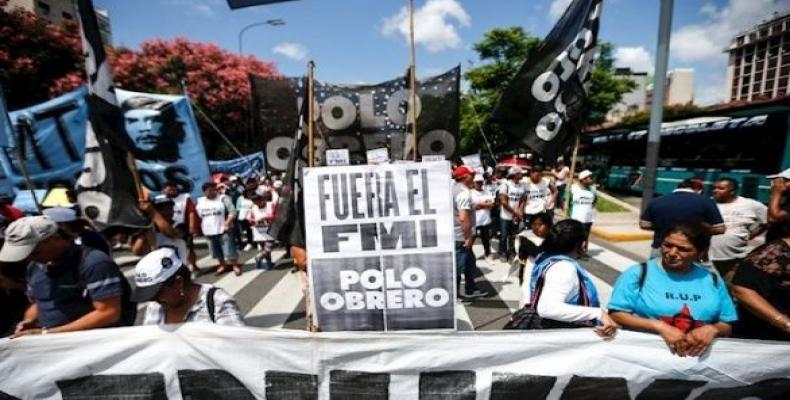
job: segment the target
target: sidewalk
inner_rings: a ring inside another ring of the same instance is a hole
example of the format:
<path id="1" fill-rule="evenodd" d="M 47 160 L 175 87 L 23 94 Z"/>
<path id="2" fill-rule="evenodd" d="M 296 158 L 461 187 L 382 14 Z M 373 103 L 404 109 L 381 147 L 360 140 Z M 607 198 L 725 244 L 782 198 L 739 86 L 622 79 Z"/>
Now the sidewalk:
<path id="1" fill-rule="evenodd" d="M 649 255 L 653 236 L 653 232 L 639 229 L 639 209 L 634 206 L 605 193 L 598 191 L 599 196 L 603 197 L 610 201 L 616 203 L 629 210 L 624 212 L 600 212 L 596 213 L 596 220 L 592 227 L 591 232 L 592 236 L 606 241 L 612 246 L 646 258 Z"/>

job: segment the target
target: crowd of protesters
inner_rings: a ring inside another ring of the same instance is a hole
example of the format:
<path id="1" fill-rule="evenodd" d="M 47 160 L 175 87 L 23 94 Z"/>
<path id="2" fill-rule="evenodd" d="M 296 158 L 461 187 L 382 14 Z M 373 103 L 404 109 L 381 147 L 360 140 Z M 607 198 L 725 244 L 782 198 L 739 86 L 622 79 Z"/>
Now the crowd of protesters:
<path id="1" fill-rule="evenodd" d="M 739 195 L 738 180 L 723 177 L 711 183 L 710 195 L 704 194 L 705 184 L 701 179 L 684 179 L 673 193 L 652 199 L 640 217 L 640 227 L 655 232 L 649 260 L 626 269 L 614 284 L 610 303 L 601 304 L 595 282 L 584 265 L 598 197 L 592 171 L 586 170 L 573 174 L 560 162 L 552 169 L 538 163 L 482 169 L 457 164 L 452 171 L 458 301 L 463 302 L 494 295 L 477 270 L 478 259 L 492 264 L 497 258 L 516 269 L 523 294 L 522 309 L 514 315 L 511 327 L 527 329 L 592 327 L 600 336 L 611 340 L 621 328 L 660 334 L 673 354 L 695 357 L 705 352 L 716 338 L 727 336 L 790 341 L 790 169 L 773 176 L 768 206 Z M 200 273 L 195 256 L 195 237 L 204 236 L 216 265 L 211 272 L 243 274 L 239 252 L 255 250 L 255 267 L 269 271 L 275 266 L 270 252 L 278 245 L 292 245 L 292 253 L 303 252 L 304 242 L 278 243 L 267 231 L 274 220 L 282 183 L 275 175 L 246 180 L 231 176 L 202 185 L 203 196 L 193 199 L 172 183 L 164 183 L 161 193 L 149 194 L 137 204 L 152 220 L 151 228 L 125 235 L 106 237 L 95 231 L 74 206 L 45 209 L 40 216 L 28 216 L 11 206 L 7 197 L 0 197 L 0 214 L 4 242 L 0 254 L 3 265 L 0 283 L 8 304 L 28 304 L 15 314 L 4 306 L 3 320 L 15 322 L 0 329 L 15 336 L 61 332 L 135 324 L 159 324 L 201 321 L 227 325 L 245 324 L 233 297 L 221 289 L 194 281 Z M 113 250 L 127 246 L 140 258 L 130 286 L 112 257 Z M 142 316 L 136 316 L 136 302 L 149 302 Z M 304 257 L 295 257 L 295 264 L 305 264 Z M 481 254 L 474 253 L 478 242 Z"/>
<path id="2" fill-rule="evenodd" d="M 218 182 L 207 182 L 202 186 L 203 196 L 193 199 L 173 182 L 165 182 L 160 193 L 145 193 L 145 198 L 139 199 L 138 206 L 151 220 L 150 228 L 137 231 L 99 232 L 84 218 L 76 204 L 67 202 L 76 196 L 68 196 L 64 204 L 44 208 L 39 215 L 28 215 L 11 205 L 11 199 L 0 195 L 0 219 L 2 238 L 0 254 L 0 294 L 3 298 L 1 336 L 21 336 L 129 325 L 205 321 L 226 325 L 243 325 L 244 321 L 233 298 L 220 288 L 195 283 L 194 277 L 207 272 L 243 274 L 239 259 L 240 251 L 256 250 L 256 269 L 271 270 L 274 266 L 271 254 L 276 242 L 266 233 L 275 216 L 276 203 L 282 184 L 278 175 L 244 180 L 233 176 L 221 177 Z M 113 253 L 127 249 L 140 257 L 130 285 L 113 258 Z M 217 266 L 199 269 L 195 252 L 195 239 L 204 236 Z M 137 316 L 137 303 L 149 302 L 144 315 Z"/>

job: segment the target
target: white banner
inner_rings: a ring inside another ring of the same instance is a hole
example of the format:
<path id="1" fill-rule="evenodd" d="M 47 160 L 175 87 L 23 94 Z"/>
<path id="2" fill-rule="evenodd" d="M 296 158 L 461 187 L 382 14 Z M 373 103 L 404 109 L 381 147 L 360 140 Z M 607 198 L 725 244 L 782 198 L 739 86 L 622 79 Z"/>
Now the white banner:
<path id="1" fill-rule="evenodd" d="M 472 400 L 529 399 L 690 399 L 709 400 L 790 398 L 790 344 L 735 340 L 718 340 L 702 358 L 672 356 L 659 336 L 623 331 L 611 343 L 600 340 L 591 330 L 427 333 L 413 334 L 353 333 L 312 333 L 297 331 L 225 327 L 198 323 L 178 326 L 121 328 L 0 340 L 0 399 L 73 400 L 100 400 L 126 398 L 138 400 L 191 399 L 358 399 L 468 399 Z"/>
<path id="2" fill-rule="evenodd" d="M 449 169 L 448 162 L 387 164 L 373 166 L 326 167 L 306 169 L 304 175 L 306 235 L 315 312 L 318 324 L 323 331 L 362 330 L 455 329 L 455 316 L 454 238 Z"/>

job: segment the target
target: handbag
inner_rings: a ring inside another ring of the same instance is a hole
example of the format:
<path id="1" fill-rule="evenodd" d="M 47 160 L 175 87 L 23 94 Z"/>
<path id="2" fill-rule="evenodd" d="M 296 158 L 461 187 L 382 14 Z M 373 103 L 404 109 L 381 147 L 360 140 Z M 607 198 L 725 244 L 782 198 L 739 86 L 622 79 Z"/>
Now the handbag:
<path id="1" fill-rule="evenodd" d="M 545 275 L 550 267 L 545 269 L 539 278 L 529 304 L 518 310 L 513 314 L 510 321 L 502 328 L 506 330 L 530 330 L 553 329 L 564 329 L 587 328 L 596 326 L 594 320 L 587 321 L 567 322 L 550 319 L 541 317 L 537 311 L 537 305 L 541 295 L 545 281 Z M 579 300 L 578 305 L 589 306 L 589 298 L 587 289 L 581 276 L 579 276 Z"/>

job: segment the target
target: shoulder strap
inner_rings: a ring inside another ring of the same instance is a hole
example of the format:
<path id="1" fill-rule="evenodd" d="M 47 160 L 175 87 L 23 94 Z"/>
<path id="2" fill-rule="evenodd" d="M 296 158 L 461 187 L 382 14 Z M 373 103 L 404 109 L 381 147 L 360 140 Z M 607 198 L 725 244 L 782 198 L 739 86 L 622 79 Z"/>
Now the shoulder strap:
<path id="1" fill-rule="evenodd" d="M 714 284 L 715 289 L 716 288 L 718 288 L 719 284 L 719 276 L 716 272 L 712 271 L 709 271 L 710 274 Z"/>
<path id="2" fill-rule="evenodd" d="M 639 278 L 638 287 L 640 291 L 640 292 L 644 285 L 646 280 L 648 270 L 647 263 L 648 262 L 642 262 L 641 264 L 640 262 L 641 273 Z"/>
<path id="3" fill-rule="evenodd" d="M 214 296 L 217 289 L 216 287 L 212 287 L 208 290 L 206 302 L 207 300 L 207 307 L 209 316 L 212 323 L 216 322 L 215 321 L 215 301 Z"/>

